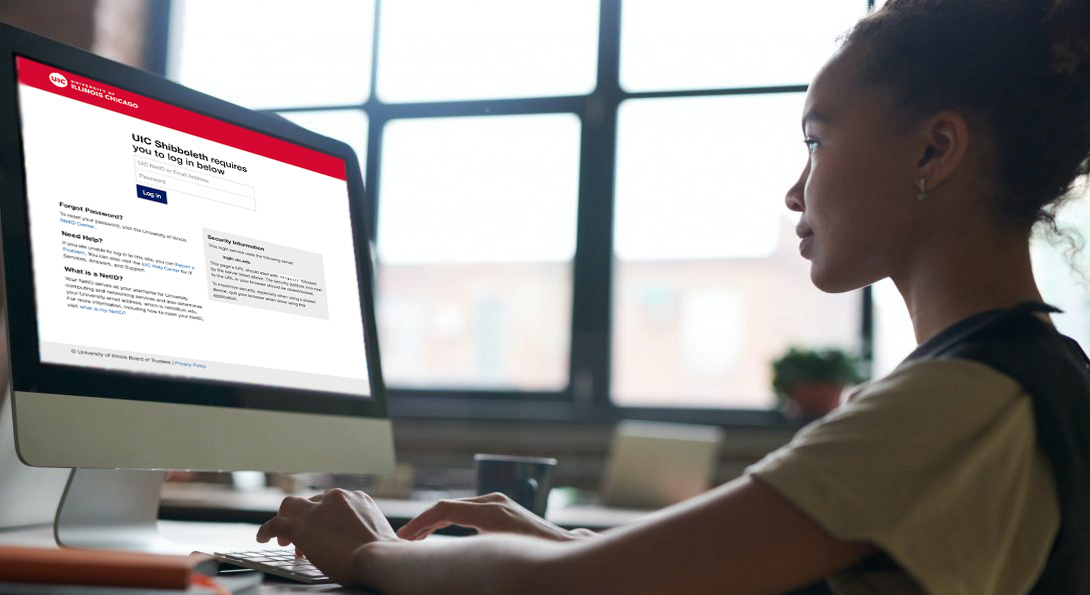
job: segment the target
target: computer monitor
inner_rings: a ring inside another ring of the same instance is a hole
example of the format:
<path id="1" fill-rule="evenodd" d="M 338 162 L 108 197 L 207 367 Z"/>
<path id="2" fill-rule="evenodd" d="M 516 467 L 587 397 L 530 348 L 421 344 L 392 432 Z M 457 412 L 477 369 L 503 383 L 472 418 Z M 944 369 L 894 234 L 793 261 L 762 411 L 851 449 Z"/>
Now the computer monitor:
<path id="1" fill-rule="evenodd" d="M 393 448 L 378 353 L 366 217 L 358 161 L 349 146 L 302 129 L 285 120 L 234 106 L 164 79 L 7 26 L 0 28 L 0 225 L 16 443 L 20 459 L 33 466 L 74 468 L 55 524 L 59 543 L 163 550 L 152 531 L 162 473 L 123 471 L 172 469 L 379 473 L 393 467 Z"/>

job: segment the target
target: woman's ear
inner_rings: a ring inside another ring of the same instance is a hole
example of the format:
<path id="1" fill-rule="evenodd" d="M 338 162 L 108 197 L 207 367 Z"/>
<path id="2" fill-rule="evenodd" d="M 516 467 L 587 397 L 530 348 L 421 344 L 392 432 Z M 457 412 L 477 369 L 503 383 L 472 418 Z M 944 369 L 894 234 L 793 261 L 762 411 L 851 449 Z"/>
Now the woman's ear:
<path id="1" fill-rule="evenodd" d="M 922 136 L 919 148 L 915 184 L 924 179 L 928 191 L 937 188 L 957 170 L 963 163 L 970 139 L 969 128 L 966 119 L 961 113 L 951 110 L 944 110 L 935 114 L 922 124 Z"/>

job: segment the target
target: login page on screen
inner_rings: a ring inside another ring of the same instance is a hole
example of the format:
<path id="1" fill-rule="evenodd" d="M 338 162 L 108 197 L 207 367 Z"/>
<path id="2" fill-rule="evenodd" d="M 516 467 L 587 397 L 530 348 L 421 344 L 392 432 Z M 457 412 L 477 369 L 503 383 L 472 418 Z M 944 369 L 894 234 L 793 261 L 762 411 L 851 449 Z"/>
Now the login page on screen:
<path id="1" fill-rule="evenodd" d="M 16 61 L 41 362 L 369 396 L 369 388 L 359 290 L 344 162 L 339 158 L 107 85 L 82 76 L 20 57 Z"/>

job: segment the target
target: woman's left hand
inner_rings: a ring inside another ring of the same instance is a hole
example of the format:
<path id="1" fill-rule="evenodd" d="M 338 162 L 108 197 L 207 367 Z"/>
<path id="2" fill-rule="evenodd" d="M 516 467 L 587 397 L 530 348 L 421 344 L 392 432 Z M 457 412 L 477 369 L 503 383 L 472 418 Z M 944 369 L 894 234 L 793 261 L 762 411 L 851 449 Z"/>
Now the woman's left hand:
<path id="1" fill-rule="evenodd" d="M 276 516 L 262 525 L 257 534 L 257 541 L 264 543 L 275 537 L 281 546 L 294 544 L 297 552 L 305 556 L 317 567 L 333 580 L 344 585 L 362 585 L 361 569 L 354 565 L 353 556 L 361 546 L 378 541 L 401 541 L 373 500 L 364 492 L 333 489 L 308 499 L 293 497 L 285 498 Z"/>

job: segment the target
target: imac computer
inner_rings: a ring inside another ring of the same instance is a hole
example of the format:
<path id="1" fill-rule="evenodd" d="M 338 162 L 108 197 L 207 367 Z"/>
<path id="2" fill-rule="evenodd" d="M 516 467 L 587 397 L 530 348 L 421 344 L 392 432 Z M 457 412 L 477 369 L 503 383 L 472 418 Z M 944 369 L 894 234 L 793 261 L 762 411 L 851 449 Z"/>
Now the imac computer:
<path id="1" fill-rule="evenodd" d="M 383 473 L 393 466 L 393 446 L 378 355 L 366 215 L 357 158 L 348 146 L 302 129 L 285 120 L 237 107 L 164 79 L 7 26 L 0 26 L 0 227 L 15 444 L 19 458 L 29 466 L 72 468 L 53 526 L 59 544 L 158 551 L 191 550 L 162 542 L 155 529 L 163 469 Z"/>

